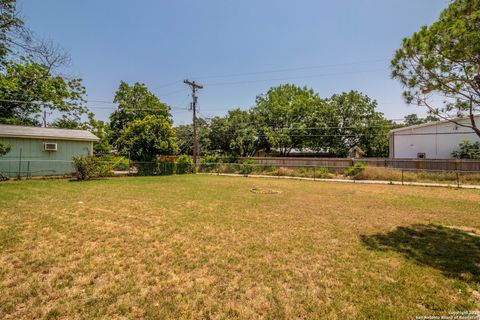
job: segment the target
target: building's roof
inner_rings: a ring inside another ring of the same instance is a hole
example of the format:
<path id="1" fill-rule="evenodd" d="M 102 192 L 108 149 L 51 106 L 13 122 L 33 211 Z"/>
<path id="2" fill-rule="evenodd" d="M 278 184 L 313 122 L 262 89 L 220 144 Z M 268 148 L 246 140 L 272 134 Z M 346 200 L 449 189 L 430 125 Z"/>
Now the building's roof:
<path id="1" fill-rule="evenodd" d="M 31 127 L 26 126 L 6 125 L 0 125 L 0 137 L 30 138 L 35 139 L 52 139 L 65 140 L 88 141 L 97 141 L 100 139 L 90 132 L 85 130 L 79 130 L 63 129 L 53 128 Z"/>
<path id="2" fill-rule="evenodd" d="M 405 127 L 394 129 L 389 131 L 389 134 L 397 132 L 409 130 L 426 127 L 440 125 L 438 124 L 452 123 L 451 121 L 447 120 L 440 120 L 442 121 L 437 121 L 424 123 L 422 124 Z M 461 118 L 451 119 L 458 122 L 466 121 L 465 120 L 469 121 L 469 118 L 465 117 Z M 480 121 L 480 115 L 475 115 L 475 119 L 476 121 Z"/>

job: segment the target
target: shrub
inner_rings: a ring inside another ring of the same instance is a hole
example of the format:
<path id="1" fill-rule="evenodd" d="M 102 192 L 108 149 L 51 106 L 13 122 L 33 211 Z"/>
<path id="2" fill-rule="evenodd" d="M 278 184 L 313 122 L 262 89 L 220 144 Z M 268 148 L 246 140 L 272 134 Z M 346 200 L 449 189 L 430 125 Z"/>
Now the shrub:
<path id="1" fill-rule="evenodd" d="M 76 169 L 77 173 L 77 180 L 88 180 L 96 178 L 111 176 L 112 174 L 113 167 L 111 162 L 104 161 L 94 156 L 73 156 L 74 165 Z"/>
<path id="2" fill-rule="evenodd" d="M 374 180 L 395 181 L 401 181 L 402 177 L 402 173 L 401 170 L 381 167 L 366 167 L 362 171 L 355 175 L 355 179 L 360 180 Z M 404 178 L 405 182 L 407 180 L 407 176 L 405 173 Z"/>
<path id="3" fill-rule="evenodd" d="M 130 161 L 126 158 L 122 156 L 116 156 L 104 155 L 106 156 L 101 156 L 99 159 L 103 161 L 108 161 L 112 163 L 113 169 L 113 170 L 120 171 L 128 171 L 129 169 Z"/>
<path id="4" fill-rule="evenodd" d="M 354 177 L 365 169 L 365 163 L 359 162 L 345 170 L 345 176 L 350 177 Z"/>
<path id="5" fill-rule="evenodd" d="M 331 178 L 331 175 L 328 168 L 324 167 L 319 167 L 321 168 L 316 168 L 315 173 L 315 177 L 317 178 L 326 179 Z"/>
<path id="6" fill-rule="evenodd" d="M 240 173 L 247 175 L 251 173 L 255 168 L 256 170 L 255 161 L 251 159 L 245 159 L 240 166 Z"/>
<path id="7" fill-rule="evenodd" d="M 201 160 L 201 171 L 204 172 L 210 172 L 217 168 L 218 160 L 218 158 L 214 155 L 205 155 Z"/>
<path id="8" fill-rule="evenodd" d="M 277 173 L 278 176 L 293 176 L 295 175 L 295 171 L 289 168 L 283 167 L 279 167 Z"/>
<path id="9" fill-rule="evenodd" d="M 480 159 L 480 142 L 476 141 L 478 142 L 473 143 L 468 141 L 469 140 L 463 140 L 459 145 L 460 150 L 459 150 L 452 152 L 452 156 L 455 158 L 460 159 Z"/>
<path id="10" fill-rule="evenodd" d="M 193 168 L 193 162 L 189 155 L 182 155 L 177 159 L 176 166 L 176 173 L 178 174 L 182 174 L 191 173 Z"/>
<path id="11" fill-rule="evenodd" d="M 136 175 L 143 176 L 148 176 L 155 175 L 156 169 L 156 162 L 154 161 L 150 161 L 152 162 L 135 162 L 134 164 L 137 169 Z"/>
<path id="12" fill-rule="evenodd" d="M 155 171 L 154 174 L 157 175 L 173 175 L 176 171 L 176 163 L 171 161 L 156 161 Z"/>
<path id="13" fill-rule="evenodd" d="M 11 149 L 11 145 L 8 144 L 1 141 L 0 142 L 0 156 L 2 156 L 8 153 Z"/>

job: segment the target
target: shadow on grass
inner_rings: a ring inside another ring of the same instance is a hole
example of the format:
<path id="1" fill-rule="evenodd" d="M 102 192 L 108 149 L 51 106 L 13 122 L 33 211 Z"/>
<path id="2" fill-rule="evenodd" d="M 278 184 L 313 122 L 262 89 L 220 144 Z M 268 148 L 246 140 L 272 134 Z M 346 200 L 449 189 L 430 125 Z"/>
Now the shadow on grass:
<path id="1" fill-rule="evenodd" d="M 369 249 L 383 251 L 395 251 L 418 264 L 435 268 L 439 270 L 446 276 L 464 281 L 473 284 L 480 282 L 480 237 L 469 234 L 459 230 L 430 224 L 418 224 L 407 227 L 399 227 L 395 230 L 386 233 L 370 235 L 362 235 L 361 238 L 363 242 Z"/>

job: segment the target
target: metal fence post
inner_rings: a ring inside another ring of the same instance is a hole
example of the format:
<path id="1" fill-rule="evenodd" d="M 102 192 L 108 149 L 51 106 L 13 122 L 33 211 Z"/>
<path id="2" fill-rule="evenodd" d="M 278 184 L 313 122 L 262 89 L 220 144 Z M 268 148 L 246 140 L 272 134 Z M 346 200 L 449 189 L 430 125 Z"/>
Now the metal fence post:
<path id="1" fill-rule="evenodd" d="M 19 153 L 19 159 L 18 174 L 17 179 L 20 180 L 21 178 L 21 169 L 22 153 L 22 148 L 20 148 Z"/>
<path id="2" fill-rule="evenodd" d="M 315 182 L 316 174 L 316 166 L 313 167 L 314 171 L 313 175 L 313 179 Z"/>
<path id="3" fill-rule="evenodd" d="M 26 176 L 28 180 L 30 177 L 30 161 L 27 161 L 27 172 Z"/>
<path id="4" fill-rule="evenodd" d="M 459 174 L 458 170 L 456 170 L 456 174 L 457 184 L 457 188 L 460 188 Z"/>
<path id="5" fill-rule="evenodd" d="M 401 174 L 402 176 L 401 177 L 402 185 L 404 185 L 404 170 L 402 167 Z"/>

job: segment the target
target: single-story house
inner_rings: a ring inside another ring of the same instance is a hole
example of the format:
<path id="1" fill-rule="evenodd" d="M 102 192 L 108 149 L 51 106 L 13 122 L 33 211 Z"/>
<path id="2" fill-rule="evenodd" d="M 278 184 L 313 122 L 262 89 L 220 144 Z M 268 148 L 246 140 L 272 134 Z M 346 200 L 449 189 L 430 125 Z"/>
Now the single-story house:
<path id="1" fill-rule="evenodd" d="M 432 122 L 391 130 L 389 133 L 390 148 L 389 152 L 390 158 L 403 159 L 452 159 L 452 152 L 459 150 L 459 144 L 464 140 L 475 142 L 480 141 L 479 137 L 472 129 L 461 126 L 447 120 L 442 121 Z M 461 124 L 470 124 L 470 118 L 459 118 L 454 120 Z M 480 115 L 475 115 L 475 122 L 480 125 Z"/>
<path id="2" fill-rule="evenodd" d="M 20 175 L 27 176 L 64 175 L 75 171 L 72 161 L 72 156 L 89 155 L 93 154 L 93 143 L 99 140 L 95 135 L 85 130 L 76 130 L 52 128 L 34 127 L 10 125 L 0 125 L 0 141 L 9 144 L 11 148 L 10 152 L 5 155 L 0 157 L 0 174 L 12 177 Z"/>

